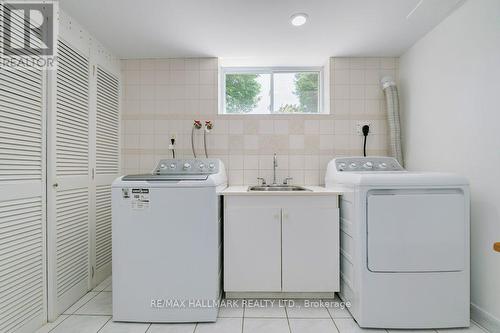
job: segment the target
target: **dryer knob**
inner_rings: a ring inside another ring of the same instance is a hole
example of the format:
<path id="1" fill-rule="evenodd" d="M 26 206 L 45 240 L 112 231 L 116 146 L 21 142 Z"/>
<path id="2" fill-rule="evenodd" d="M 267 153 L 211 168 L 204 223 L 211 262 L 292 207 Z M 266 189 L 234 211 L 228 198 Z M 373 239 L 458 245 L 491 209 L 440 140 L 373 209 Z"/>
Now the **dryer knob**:
<path id="1" fill-rule="evenodd" d="M 214 163 L 210 163 L 209 166 L 210 169 L 214 169 L 215 168 L 215 164 Z"/>
<path id="2" fill-rule="evenodd" d="M 387 164 L 385 163 L 381 163 L 377 166 L 381 169 L 386 169 L 387 168 Z"/>
<path id="3" fill-rule="evenodd" d="M 199 164 L 199 169 L 202 169 L 206 166 L 202 163 Z"/>
<path id="4" fill-rule="evenodd" d="M 170 163 L 170 169 L 175 169 L 176 168 L 176 164 L 172 163 L 171 165 Z"/>
<path id="5" fill-rule="evenodd" d="M 161 169 L 165 169 L 166 167 L 166 165 L 165 164 L 161 164 L 160 167 Z"/>
<path id="6" fill-rule="evenodd" d="M 186 170 L 187 170 L 191 168 L 191 165 L 188 163 L 184 163 L 183 167 L 185 171 Z"/>
<path id="7" fill-rule="evenodd" d="M 369 169 L 373 168 L 373 163 L 371 162 L 367 162 L 363 165 L 365 169 Z"/>
<path id="8" fill-rule="evenodd" d="M 352 163 L 351 162 L 349 166 L 351 169 L 355 169 L 357 166 L 357 164 L 353 162 Z"/>

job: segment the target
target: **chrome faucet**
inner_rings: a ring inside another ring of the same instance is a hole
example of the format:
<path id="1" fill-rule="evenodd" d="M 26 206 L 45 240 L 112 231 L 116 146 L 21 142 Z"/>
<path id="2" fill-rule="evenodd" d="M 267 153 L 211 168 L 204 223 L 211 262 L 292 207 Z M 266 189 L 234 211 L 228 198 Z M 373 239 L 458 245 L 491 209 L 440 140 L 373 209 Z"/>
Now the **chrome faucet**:
<path id="1" fill-rule="evenodd" d="M 273 160 L 273 183 L 271 184 L 275 185 L 277 184 L 276 179 L 276 169 L 278 166 L 277 157 L 276 153 L 274 153 Z"/>

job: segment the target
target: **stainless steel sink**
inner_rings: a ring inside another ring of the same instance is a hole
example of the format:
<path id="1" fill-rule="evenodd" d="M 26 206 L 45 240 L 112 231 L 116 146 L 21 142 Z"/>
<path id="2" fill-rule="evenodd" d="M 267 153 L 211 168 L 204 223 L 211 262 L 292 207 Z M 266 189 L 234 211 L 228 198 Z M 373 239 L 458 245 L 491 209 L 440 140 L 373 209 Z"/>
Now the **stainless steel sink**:
<path id="1" fill-rule="evenodd" d="M 301 186 L 287 185 L 262 185 L 258 186 L 250 186 L 247 191 L 311 191 Z"/>

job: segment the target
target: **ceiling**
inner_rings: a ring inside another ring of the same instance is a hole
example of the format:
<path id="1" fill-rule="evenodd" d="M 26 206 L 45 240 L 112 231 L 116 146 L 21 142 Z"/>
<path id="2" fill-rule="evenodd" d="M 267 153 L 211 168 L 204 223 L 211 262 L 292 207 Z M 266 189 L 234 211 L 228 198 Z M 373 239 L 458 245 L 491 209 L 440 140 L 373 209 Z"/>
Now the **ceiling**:
<path id="1" fill-rule="evenodd" d="M 461 0 L 140 0 L 60 0 L 61 7 L 120 58 L 210 57 L 214 56 L 229 59 L 272 59 L 267 61 L 285 63 L 297 62 L 312 64 L 325 61 L 329 56 L 399 56 L 422 36 L 434 27 L 462 2 Z M 309 23 L 300 27 L 293 27 L 289 21 L 290 16 L 298 11 L 309 14 Z"/>

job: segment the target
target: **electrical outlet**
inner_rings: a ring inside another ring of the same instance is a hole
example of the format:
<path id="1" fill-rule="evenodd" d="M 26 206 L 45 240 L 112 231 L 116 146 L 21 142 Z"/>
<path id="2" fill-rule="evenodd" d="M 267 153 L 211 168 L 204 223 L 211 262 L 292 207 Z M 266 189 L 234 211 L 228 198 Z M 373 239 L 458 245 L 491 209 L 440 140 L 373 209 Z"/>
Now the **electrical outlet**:
<path id="1" fill-rule="evenodd" d="M 370 128 L 370 133 L 374 132 L 373 131 L 372 123 L 369 121 L 357 121 L 356 124 L 356 131 L 357 135 L 362 136 L 363 136 L 362 127 L 366 125 L 368 125 Z"/>

